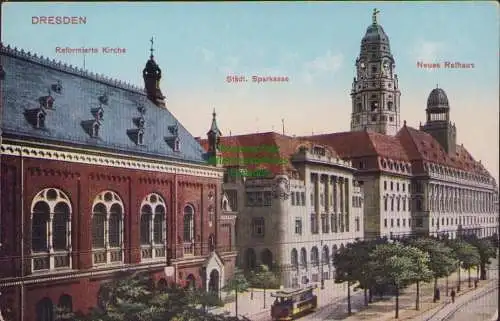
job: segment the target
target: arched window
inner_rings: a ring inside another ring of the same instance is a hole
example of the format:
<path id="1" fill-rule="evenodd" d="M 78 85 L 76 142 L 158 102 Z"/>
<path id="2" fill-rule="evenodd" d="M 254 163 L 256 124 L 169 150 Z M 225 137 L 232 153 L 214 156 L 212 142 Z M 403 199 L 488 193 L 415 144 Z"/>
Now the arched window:
<path id="1" fill-rule="evenodd" d="M 301 248 L 300 259 L 300 264 L 304 267 L 308 266 L 307 265 L 307 252 L 305 248 Z"/>
<path id="2" fill-rule="evenodd" d="M 151 234 L 152 214 L 152 210 L 150 206 L 146 204 L 146 205 L 142 206 L 141 211 L 141 226 L 140 230 L 141 240 L 141 245 L 149 245 L 151 242 Z"/>
<path id="3" fill-rule="evenodd" d="M 331 259 L 332 257 L 332 264 L 335 264 L 335 257 L 337 253 L 338 249 L 337 245 L 333 245 L 332 250 Z"/>
<path id="4" fill-rule="evenodd" d="M 299 263 L 298 260 L 298 253 L 296 249 L 294 247 L 291 252 L 291 264 L 294 268 L 298 268 Z"/>
<path id="5" fill-rule="evenodd" d="M 192 206 L 191 205 L 187 205 L 184 209 L 184 217 L 183 221 L 184 223 L 183 236 L 184 242 L 193 242 L 194 238 L 194 210 Z"/>
<path id="6" fill-rule="evenodd" d="M 52 301 L 48 298 L 44 298 L 37 303 L 36 308 L 36 321 L 54 321 L 54 309 Z"/>
<path id="7" fill-rule="evenodd" d="M 142 201 L 140 210 L 141 214 L 141 226 L 140 230 L 141 250 L 141 255 L 142 259 L 164 258 L 166 251 L 166 223 L 166 204 L 163 198 L 157 194 L 153 193 L 146 196 Z"/>
<path id="8" fill-rule="evenodd" d="M 328 264 L 329 262 L 329 249 L 327 245 L 326 244 L 323 248 L 322 255 L 322 263 L 324 264 Z"/>
<path id="9" fill-rule="evenodd" d="M 33 208 L 32 221 L 32 251 L 37 252 L 48 251 L 48 225 L 50 214 L 50 208 L 48 204 L 44 202 L 37 202 Z"/>
<path id="10" fill-rule="evenodd" d="M 38 193 L 34 198 L 32 202 L 31 213 L 31 232 L 32 272 L 57 268 L 71 267 L 71 205 L 68 196 L 63 192 L 54 188 L 47 188 Z"/>
<path id="11" fill-rule="evenodd" d="M 69 241 L 68 237 L 69 221 L 70 209 L 67 203 L 60 202 L 56 205 L 54 209 L 54 214 L 52 223 L 53 243 L 53 247 L 55 251 L 63 251 L 68 249 Z"/>
<path id="12" fill-rule="evenodd" d="M 215 234 L 214 236 L 213 232 L 211 235 L 210 233 L 209 240 L 209 251 L 212 252 L 216 250 Z"/>
<path id="13" fill-rule="evenodd" d="M 92 238 L 93 264 L 104 264 L 114 262 L 123 262 L 123 233 L 124 207 L 121 198 L 115 193 L 111 191 L 104 191 L 96 196 L 92 209 Z"/>
<path id="14" fill-rule="evenodd" d="M 69 321 L 73 319 L 71 315 L 72 311 L 73 311 L 72 302 L 72 297 L 69 295 L 65 294 L 60 296 L 58 304 L 57 315 L 57 321 Z"/>
<path id="15" fill-rule="evenodd" d="M 315 245 L 311 250 L 311 263 L 314 267 L 315 266 L 319 265 L 319 252 L 317 247 Z"/>

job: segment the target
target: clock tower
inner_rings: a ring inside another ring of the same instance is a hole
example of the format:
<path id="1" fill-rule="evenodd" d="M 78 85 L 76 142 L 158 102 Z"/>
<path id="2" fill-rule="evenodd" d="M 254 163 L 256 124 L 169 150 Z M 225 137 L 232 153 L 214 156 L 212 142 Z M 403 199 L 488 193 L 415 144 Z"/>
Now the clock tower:
<path id="1" fill-rule="evenodd" d="M 397 75 L 395 73 L 395 62 L 390 50 L 390 45 L 389 40 L 382 27 L 377 21 L 378 10 L 374 9 L 372 17 L 372 24 L 368 27 L 365 35 L 362 40 L 360 54 L 356 61 L 356 68 L 357 74 L 353 81 L 351 93 L 352 104 L 351 131 L 369 130 L 380 133 L 390 135 L 395 135 L 399 129 L 400 125 L 400 94 Z"/>

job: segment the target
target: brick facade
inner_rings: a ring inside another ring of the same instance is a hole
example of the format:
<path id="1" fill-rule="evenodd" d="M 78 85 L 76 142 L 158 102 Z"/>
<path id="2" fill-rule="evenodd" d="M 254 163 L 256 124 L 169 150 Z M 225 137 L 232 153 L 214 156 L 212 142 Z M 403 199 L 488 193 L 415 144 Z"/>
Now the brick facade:
<path id="1" fill-rule="evenodd" d="M 71 295 L 73 311 L 84 311 L 96 305 L 100 283 L 117 270 L 110 267 L 96 268 L 92 266 L 92 229 L 91 216 L 94 199 L 103 191 L 114 191 L 123 201 L 124 212 L 123 233 L 124 262 L 123 267 L 150 271 L 155 281 L 165 279 L 169 282 L 183 283 L 190 274 L 195 277 L 197 287 L 203 287 L 203 264 L 210 253 L 209 238 L 212 233 L 216 238 L 216 247 L 224 261 L 226 279 L 230 277 L 234 269 L 234 253 L 225 258 L 223 251 L 231 251 L 224 228 L 217 232 L 218 221 L 209 224 L 208 207 L 210 202 L 220 204 L 221 181 L 217 179 L 167 173 L 142 171 L 138 170 L 57 161 L 4 155 L 2 159 L 1 184 L 5 187 L 1 195 L 2 243 L 0 262 L 0 282 L 3 283 L 1 301 L 4 316 L 12 315 L 10 320 L 22 320 L 18 307 L 24 306 L 23 320 L 34 320 L 36 305 L 42 298 L 49 298 L 55 305 L 63 294 Z M 31 238 L 31 210 L 33 198 L 44 188 L 57 188 L 68 196 L 72 207 L 71 232 L 73 270 L 45 272 L 41 274 L 32 273 L 30 256 Z M 173 277 L 167 277 L 162 266 L 141 262 L 140 229 L 140 208 L 142 200 L 150 193 L 161 195 L 166 202 L 167 252 L 172 254 L 169 260 L 175 271 Z M 194 253 L 188 257 L 183 255 L 183 209 L 186 204 L 191 204 L 195 209 L 194 230 Z M 21 244 L 24 244 L 25 274 L 21 273 Z M 15 281 L 24 281 L 24 305 L 21 304 L 21 286 Z M 88 276 L 90 271 L 103 273 L 98 276 Z M 207 198 L 210 190 L 215 196 L 212 201 Z M 216 218 L 219 214 L 220 206 L 216 206 Z M 22 228 L 21 217 L 24 217 L 24 234 Z M 235 222 L 225 220 L 224 224 L 230 224 Z M 56 276 L 65 278 L 57 281 Z M 101 272 L 109 268 L 109 273 Z"/>

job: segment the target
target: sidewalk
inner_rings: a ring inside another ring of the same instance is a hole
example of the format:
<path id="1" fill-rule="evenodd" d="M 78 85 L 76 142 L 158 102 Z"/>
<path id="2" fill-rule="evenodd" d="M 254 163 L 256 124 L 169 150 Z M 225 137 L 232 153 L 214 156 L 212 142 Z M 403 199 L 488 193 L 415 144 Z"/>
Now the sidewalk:
<path id="1" fill-rule="evenodd" d="M 451 302 L 451 298 L 446 295 L 445 284 L 446 286 L 446 279 L 441 279 L 437 282 L 441 292 L 441 301 L 433 304 L 433 282 L 420 284 L 420 308 L 417 312 L 415 308 L 416 294 L 416 284 L 406 288 L 399 298 L 399 320 L 425 320 L 439 309 Z M 382 301 L 375 297 L 373 302 L 367 307 L 363 307 L 356 313 L 345 319 L 349 321 L 362 320 L 366 320 L 370 319 L 379 321 L 390 320 L 394 320 L 395 312 L 395 298 L 393 297 L 385 297 Z M 455 305 L 460 300 L 466 300 L 492 283 L 496 284 L 498 281 L 497 277 L 484 281 L 480 282 L 476 291 L 473 285 L 470 289 L 468 283 L 467 273 L 462 271 L 462 279 L 461 290 L 457 295 Z M 450 293 L 452 288 L 456 288 L 459 274 L 455 273 L 449 277 L 448 281 L 449 289 Z M 328 320 L 335 320 L 332 315 Z"/>

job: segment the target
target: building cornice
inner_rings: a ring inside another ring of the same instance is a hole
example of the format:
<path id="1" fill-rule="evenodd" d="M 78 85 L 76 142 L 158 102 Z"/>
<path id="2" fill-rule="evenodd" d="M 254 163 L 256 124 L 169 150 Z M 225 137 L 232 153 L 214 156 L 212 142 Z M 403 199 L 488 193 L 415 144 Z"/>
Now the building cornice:
<path id="1" fill-rule="evenodd" d="M 39 147 L 23 141 L 5 140 L 0 147 L 0 155 L 19 156 L 41 159 L 93 165 L 107 166 L 131 169 L 157 172 L 196 176 L 201 177 L 217 178 L 219 179 L 223 177 L 223 170 L 210 166 L 199 165 L 170 161 L 164 161 L 156 159 L 143 157 L 129 156 L 113 153 L 99 152 L 92 150 L 85 150 L 39 143 Z"/>

